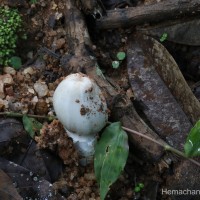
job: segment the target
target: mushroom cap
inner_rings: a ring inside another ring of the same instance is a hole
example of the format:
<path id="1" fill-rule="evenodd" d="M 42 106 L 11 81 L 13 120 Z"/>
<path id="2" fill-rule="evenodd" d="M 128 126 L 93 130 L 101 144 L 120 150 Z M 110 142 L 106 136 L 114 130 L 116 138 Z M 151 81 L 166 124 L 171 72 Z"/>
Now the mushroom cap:
<path id="1" fill-rule="evenodd" d="M 54 93 L 53 98 L 53 104 L 55 112 L 58 118 L 65 128 L 66 129 L 75 134 L 82 135 L 89 135 L 98 133 L 106 124 L 108 119 L 107 106 L 105 99 L 100 90 L 100 89 L 95 82 L 85 75 L 80 73 L 75 73 L 77 74 L 72 74 L 68 76 L 59 84 Z"/>

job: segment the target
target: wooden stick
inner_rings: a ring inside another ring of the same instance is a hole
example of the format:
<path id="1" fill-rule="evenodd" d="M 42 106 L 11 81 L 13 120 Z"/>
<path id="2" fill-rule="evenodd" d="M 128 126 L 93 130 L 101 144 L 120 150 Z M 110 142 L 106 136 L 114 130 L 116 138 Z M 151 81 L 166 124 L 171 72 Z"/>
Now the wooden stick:
<path id="1" fill-rule="evenodd" d="M 100 29 L 111 29 L 115 28 L 128 27 L 141 24 L 150 23 L 156 23 L 161 21 L 172 20 L 180 18 L 198 15 L 200 15 L 200 1 L 198 0 L 168 0 L 166 1 L 162 1 L 162 2 L 150 5 L 126 8 L 122 9 L 112 10 L 107 12 L 107 16 L 102 17 L 101 19 L 97 21 L 97 27 Z"/>

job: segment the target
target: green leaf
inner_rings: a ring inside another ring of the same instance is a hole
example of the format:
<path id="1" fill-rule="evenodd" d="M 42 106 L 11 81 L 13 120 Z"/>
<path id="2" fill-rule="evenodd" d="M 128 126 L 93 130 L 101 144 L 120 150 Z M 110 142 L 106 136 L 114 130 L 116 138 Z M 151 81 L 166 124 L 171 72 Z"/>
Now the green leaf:
<path id="1" fill-rule="evenodd" d="M 129 148 L 128 143 L 128 138 L 126 132 L 122 129 L 121 124 L 120 122 L 115 122 L 108 126 L 104 131 L 100 139 L 96 145 L 95 147 L 94 166 L 96 179 L 100 186 L 100 194 L 101 200 L 104 200 L 106 195 L 109 190 L 109 187 L 116 181 L 123 170 L 127 160 Z"/>
<path id="2" fill-rule="evenodd" d="M 15 69 L 17 70 L 21 68 L 22 65 L 21 58 L 16 56 L 12 56 L 14 57 L 11 57 L 10 62 L 11 66 Z"/>
<path id="3" fill-rule="evenodd" d="M 163 42 L 167 39 L 168 35 L 167 33 L 163 33 L 161 37 L 160 38 L 160 42 Z"/>
<path id="4" fill-rule="evenodd" d="M 139 183 L 138 185 L 142 190 L 144 188 L 144 184 L 143 183 Z"/>
<path id="5" fill-rule="evenodd" d="M 27 34 L 23 34 L 21 37 L 22 39 L 27 40 Z"/>
<path id="6" fill-rule="evenodd" d="M 29 135 L 33 138 L 35 137 L 35 133 L 39 133 L 39 132 L 43 125 L 35 119 L 33 118 L 31 118 L 26 115 L 24 115 L 22 119 L 25 130 L 29 133 Z"/>
<path id="7" fill-rule="evenodd" d="M 124 60 L 126 56 L 125 52 L 118 52 L 117 55 L 118 60 L 120 60 L 120 61 Z"/>
<path id="8" fill-rule="evenodd" d="M 119 61 L 112 61 L 112 66 L 115 70 L 116 69 L 119 67 L 120 63 Z"/>
<path id="9" fill-rule="evenodd" d="M 191 157 L 198 156 L 200 155 L 200 119 L 190 131 L 188 137 L 187 136 L 186 142 L 184 146 L 185 154 L 187 157 Z"/>
<path id="10" fill-rule="evenodd" d="M 137 193 L 141 191 L 141 188 L 138 186 L 137 185 L 134 189 L 134 193 L 135 192 Z"/>

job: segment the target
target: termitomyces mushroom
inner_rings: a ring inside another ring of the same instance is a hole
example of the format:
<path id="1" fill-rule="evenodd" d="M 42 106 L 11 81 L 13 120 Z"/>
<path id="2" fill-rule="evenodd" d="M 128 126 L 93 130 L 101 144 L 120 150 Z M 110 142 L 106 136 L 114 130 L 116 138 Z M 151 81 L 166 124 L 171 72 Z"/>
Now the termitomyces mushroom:
<path id="1" fill-rule="evenodd" d="M 55 112 L 59 120 L 63 125 L 66 130 L 68 135 L 72 138 L 75 145 L 78 150 L 82 156 L 89 159 L 93 156 L 94 152 L 94 145 L 96 141 L 96 134 L 106 125 L 108 118 L 107 105 L 104 97 L 100 89 L 95 82 L 85 75 L 80 73 L 76 73 L 68 76 L 59 84 L 54 93 L 53 100 L 53 104 Z"/>

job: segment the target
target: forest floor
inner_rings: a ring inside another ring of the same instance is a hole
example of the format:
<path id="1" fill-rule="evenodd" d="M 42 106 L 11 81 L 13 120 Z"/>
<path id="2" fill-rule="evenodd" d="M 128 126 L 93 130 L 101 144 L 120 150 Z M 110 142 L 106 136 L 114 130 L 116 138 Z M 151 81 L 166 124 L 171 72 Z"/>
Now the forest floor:
<path id="1" fill-rule="evenodd" d="M 52 100 L 54 92 L 59 83 L 69 74 L 68 70 L 62 66 L 62 62 L 61 57 L 70 52 L 70 46 L 66 41 L 67 34 L 64 22 L 64 14 L 67 1 L 61 0 L 49 1 L 39 0 L 34 4 L 28 1 L 22 0 L 15 1 L 1 0 L 1 6 L 7 5 L 12 8 L 18 8 L 24 22 L 24 29 L 27 36 L 27 40 L 20 40 L 18 43 L 16 53 L 22 60 L 23 65 L 18 71 L 8 66 L 4 67 L 0 76 L 0 147 L 1 151 L 0 164 L 1 169 L 0 174 L 0 199 L 39 199 L 100 200 L 99 188 L 95 179 L 93 163 L 85 167 L 80 165 L 78 153 L 74 147 L 72 141 L 66 134 L 64 129 L 58 120 L 49 121 L 45 116 L 55 116 Z M 164 200 L 171 199 L 168 195 L 161 193 L 166 184 L 166 177 L 173 176 L 173 166 L 163 161 L 155 162 L 148 162 L 142 159 L 139 150 L 137 153 L 130 141 L 130 150 L 128 159 L 123 172 L 118 179 L 111 187 L 106 198 L 108 200 L 131 200 L 148 199 L 153 200 L 160 199 Z M 119 68 L 113 68 L 112 63 L 116 58 L 117 52 L 127 52 L 127 45 L 129 36 L 135 31 L 135 27 L 129 28 L 122 28 L 110 30 L 98 30 L 93 26 L 94 20 L 92 16 L 85 17 L 93 45 L 91 51 L 93 56 L 97 58 L 98 64 L 105 75 L 115 81 L 121 87 L 121 92 L 134 101 L 134 93 L 129 82 L 126 59 L 121 62 Z M 199 57 L 200 53 L 199 48 L 168 41 L 166 40 L 163 44 L 168 50 L 177 62 L 189 85 L 197 98 L 200 98 L 198 81 L 199 79 Z M 33 138 L 25 131 L 22 121 L 22 116 L 26 114 L 36 116 L 36 118 L 43 126 L 39 133 L 37 132 Z M 148 5 L 152 3 L 158 3 L 155 1 L 138 1 L 134 6 Z M 144 188 L 140 191 L 136 193 L 135 188 L 139 183 L 144 184 Z M 126 2 L 122 7 L 128 7 L 129 6 Z M 18 113 L 22 115 L 16 116 L 13 113 Z"/>

